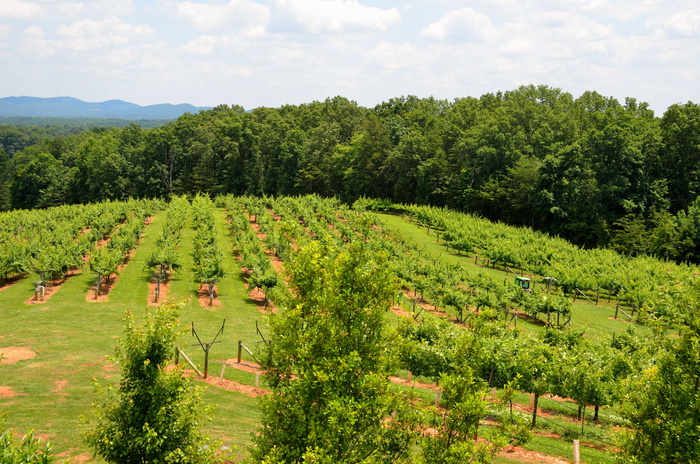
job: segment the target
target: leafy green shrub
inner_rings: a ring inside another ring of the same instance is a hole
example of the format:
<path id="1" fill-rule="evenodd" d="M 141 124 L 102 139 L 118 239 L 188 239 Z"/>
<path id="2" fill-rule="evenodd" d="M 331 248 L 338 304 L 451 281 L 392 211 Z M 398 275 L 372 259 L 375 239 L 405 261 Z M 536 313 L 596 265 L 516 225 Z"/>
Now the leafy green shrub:
<path id="1" fill-rule="evenodd" d="M 3 427 L 0 427 L 0 463 L 5 464 L 48 464 L 54 461 L 51 455 L 52 451 L 48 443 L 42 446 L 39 439 L 33 437 L 33 431 L 29 431 L 21 440 L 15 440 L 12 431 Z M 0 426 L 3 425 L 0 420 Z"/>
<path id="2" fill-rule="evenodd" d="M 174 353 L 178 322 L 177 318 L 180 305 L 170 302 L 166 302 L 153 312 L 148 311 L 142 326 L 136 325 L 132 314 L 128 311 L 125 317 L 126 334 L 115 356 L 122 368 L 122 376 L 119 385 L 104 388 L 96 384 L 96 388 L 99 398 L 94 404 L 93 411 L 96 423 L 85 436 L 87 442 L 99 456 L 110 463 L 169 463 L 206 463 L 215 461 L 212 448 L 201 432 L 202 417 L 208 415 L 209 409 L 202 406 L 202 389 L 193 387 L 191 378 L 184 376 L 181 368 L 168 368 L 169 357 Z"/>

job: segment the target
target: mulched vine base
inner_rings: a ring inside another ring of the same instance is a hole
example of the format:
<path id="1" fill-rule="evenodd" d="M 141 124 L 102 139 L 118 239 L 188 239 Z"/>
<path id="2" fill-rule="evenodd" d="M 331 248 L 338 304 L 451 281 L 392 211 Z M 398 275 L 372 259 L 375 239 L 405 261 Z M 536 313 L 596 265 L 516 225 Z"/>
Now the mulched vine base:
<path id="1" fill-rule="evenodd" d="M 24 360 L 33 359 L 36 357 L 36 353 L 30 349 L 26 347 L 14 346 L 10 346 L 6 347 L 0 347 L 0 364 L 11 364 L 20 361 Z"/>
<path id="2" fill-rule="evenodd" d="M 214 297 L 213 301 L 210 299 L 208 285 L 203 285 L 198 291 L 198 299 L 199 303 L 203 308 L 208 309 L 219 309 L 223 307 L 222 302 L 218 298 L 218 288 L 216 284 L 214 287 Z"/>
<path id="3" fill-rule="evenodd" d="M 84 452 L 80 454 L 76 455 L 72 455 L 70 454 L 79 450 L 78 448 L 72 448 L 69 450 L 55 455 L 61 458 L 66 457 L 70 458 L 68 462 L 77 464 L 90 462 L 94 459 L 91 453 Z"/>
<path id="4" fill-rule="evenodd" d="M 256 287 L 252 290 L 248 292 L 248 296 L 256 305 L 258 311 L 264 314 L 277 313 L 277 309 L 273 302 L 266 306 L 266 298 L 264 292 L 260 289 Z M 246 288 L 249 288 L 249 284 L 244 284 Z"/>
<path id="5" fill-rule="evenodd" d="M 133 257 L 136 251 L 134 248 L 126 255 L 122 264 L 118 266 L 117 273 L 112 275 L 108 278 L 108 282 L 104 282 L 102 283 L 99 296 L 95 299 L 95 290 L 93 285 L 86 295 L 86 302 L 104 302 L 108 301 L 109 294 L 118 281 L 120 272 L 127 266 Z"/>
<path id="6" fill-rule="evenodd" d="M 71 278 L 80 274 L 81 274 L 82 270 L 80 269 L 72 269 L 65 273 L 62 278 L 57 280 L 49 281 L 45 287 L 44 292 L 44 297 L 42 301 L 42 299 L 36 300 L 34 296 L 34 292 L 32 292 L 32 296 L 24 302 L 27 304 L 41 304 L 47 302 L 51 296 L 57 292 L 63 284 L 64 284 Z"/>
<path id="7" fill-rule="evenodd" d="M 251 397 L 257 397 L 271 393 L 270 391 L 245 384 L 225 379 L 221 379 L 217 376 L 210 376 L 206 379 L 200 379 L 204 382 L 210 385 L 230 391 L 241 393 Z"/>
<path id="8" fill-rule="evenodd" d="M 108 301 L 109 294 L 112 289 L 116 283 L 118 277 L 114 276 L 107 282 L 102 283 L 99 295 L 95 298 L 95 293 L 94 286 L 90 289 L 86 295 L 86 302 L 104 302 Z"/>
<path id="9" fill-rule="evenodd" d="M 399 305 L 395 305 L 390 308 L 392 312 L 398 316 L 408 318 L 413 318 L 414 315 L 412 313 L 405 310 L 400 306 Z"/>
<path id="10" fill-rule="evenodd" d="M 519 446 L 514 446 L 500 452 L 496 455 L 508 458 L 509 460 L 513 460 L 524 463 L 547 464 L 570 464 L 570 461 L 565 460 L 552 456 L 533 451 L 529 451 Z"/>
<path id="11" fill-rule="evenodd" d="M 420 382 L 413 380 L 409 380 L 403 377 L 389 376 L 388 378 L 391 383 L 399 385 L 414 387 L 432 391 L 439 391 L 440 389 L 439 385 L 432 383 L 426 383 Z"/>
<path id="12" fill-rule="evenodd" d="M 160 284 L 160 295 L 158 301 L 155 300 L 156 290 L 158 283 L 151 281 L 149 284 L 148 302 L 148 306 L 159 306 L 162 302 L 166 300 L 169 292 L 170 285 L 171 279 L 168 278 Z"/>
<path id="13" fill-rule="evenodd" d="M 24 395 L 26 394 L 16 392 L 11 388 L 13 387 L 5 386 L 0 386 L 0 398 L 7 398 L 19 395 Z"/>

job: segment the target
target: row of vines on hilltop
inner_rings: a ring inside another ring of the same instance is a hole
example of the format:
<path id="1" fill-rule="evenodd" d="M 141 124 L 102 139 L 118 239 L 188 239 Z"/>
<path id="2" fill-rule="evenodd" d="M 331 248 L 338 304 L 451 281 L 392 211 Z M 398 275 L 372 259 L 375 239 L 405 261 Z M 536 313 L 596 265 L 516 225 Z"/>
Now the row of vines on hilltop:
<path id="1" fill-rule="evenodd" d="M 172 199 L 165 212 L 165 223 L 160 235 L 157 239 L 154 248 L 146 260 L 146 267 L 151 270 L 153 277 L 156 282 L 154 299 L 157 303 L 160 299 L 161 285 L 168 280 L 172 271 L 178 269 L 181 265 L 177 251 L 188 216 L 190 208 L 190 204 L 186 197 L 176 197 Z"/>
<path id="2" fill-rule="evenodd" d="M 269 214 L 259 203 L 258 199 L 250 197 L 240 197 L 226 196 L 219 199 L 220 204 L 224 207 L 235 252 L 240 261 L 239 264 L 244 273 L 251 291 L 259 287 L 265 294 L 265 307 L 269 306 L 274 298 L 273 290 L 283 291 L 283 286 L 278 286 L 280 279 L 276 271 L 274 270 L 264 246 L 251 226 L 251 221 L 258 224 L 266 224 Z M 283 255 L 281 249 L 270 245 L 269 249 L 274 251 L 279 256 Z"/>
<path id="3" fill-rule="evenodd" d="M 94 249 L 90 256 L 90 269 L 97 275 L 95 285 L 95 299 L 100 295 L 103 283 L 109 284 L 112 277 L 118 272 L 118 268 L 127 261 L 131 252 L 138 244 L 145 227 L 145 220 L 155 212 L 150 208 L 142 207 L 130 211 L 121 221 L 118 227 L 110 234 L 109 239 L 105 246 Z"/>
<path id="4" fill-rule="evenodd" d="M 209 306 L 213 304 L 216 283 L 226 275 L 223 264 L 224 256 L 217 241 L 216 222 L 214 215 L 215 203 L 207 196 L 197 195 L 192 202 L 192 218 L 196 234 L 194 239 L 192 255 L 194 262 L 194 271 L 195 281 L 202 286 L 206 285 L 209 298 Z"/>
<path id="5" fill-rule="evenodd" d="M 17 130 L 0 127 L 0 211 L 112 199 L 162 197 L 200 193 L 267 196 L 313 194 L 338 197 L 349 204 L 360 197 L 387 198 L 394 202 L 446 206 L 514 225 L 527 225 L 587 247 L 609 246 L 628 254 L 650 254 L 680 261 L 700 262 L 699 222 L 700 146 L 699 142 L 700 104 L 672 105 L 660 119 L 646 105 L 629 98 L 624 102 L 587 91 L 578 98 L 557 88 L 525 86 L 514 90 L 448 101 L 410 96 L 391 99 L 369 109 L 342 97 L 304 104 L 244 111 L 242 107 L 221 105 L 197 114 L 186 114 L 164 126 L 148 130 L 132 123 L 125 128 L 97 129 L 57 139 L 38 137 L 36 146 L 18 142 Z"/>
<path id="6" fill-rule="evenodd" d="M 562 239 L 523 228 L 516 228 L 441 208 L 411 205 L 389 205 L 395 210 L 402 211 L 417 222 L 437 232 L 440 238 L 452 249 L 460 253 L 482 256 L 495 266 L 524 268 L 534 276 L 555 278 L 565 294 L 572 295 L 580 291 L 604 291 L 616 296 L 621 301 L 628 302 L 637 308 L 646 310 L 655 317 L 673 320 L 679 316 L 670 302 L 673 298 L 673 288 L 679 283 L 693 280 L 697 270 L 695 266 L 677 264 L 648 257 L 627 258 L 609 249 L 584 250 Z M 361 202 L 357 205 L 363 208 L 388 207 L 374 202 Z"/>
<path id="7" fill-rule="evenodd" d="M 269 275 L 275 285 L 278 277 L 271 269 L 266 250 L 281 258 L 286 257 L 293 244 L 303 240 L 315 240 L 326 246 L 347 244 L 356 241 L 363 241 L 375 254 L 385 256 L 383 263 L 391 271 L 401 295 L 407 295 L 414 301 L 428 302 L 454 315 L 463 323 L 473 307 L 483 317 L 512 319 L 515 311 L 519 310 L 535 317 L 539 314 L 546 314 L 548 319 L 554 314 L 565 323 L 570 315 L 571 303 L 562 298 L 537 298 L 509 286 L 503 286 L 481 275 L 471 275 L 458 265 L 448 265 L 436 260 L 426 260 L 415 247 L 390 230 L 383 230 L 377 218 L 370 214 L 351 209 L 335 199 L 323 199 L 314 195 L 301 197 L 286 197 L 278 199 L 245 197 L 229 200 L 229 219 L 243 264 L 253 286 L 263 287 Z M 252 221 L 265 239 L 261 243 L 248 226 L 248 221 Z"/>
<path id="8" fill-rule="evenodd" d="M 107 202 L 96 204 L 57 207 L 44 210 L 17 210 L 0 216 L 0 266 L 0 275 L 4 279 L 24 276 L 32 272 L 38 275 L 40 284 L 57 279 L 69 272 L 82 267 L 85 259 L 90 255 L 94 271 L 104 277 L 115 271 L 117 266 L 122 263 L 130 250 L 134 248 L 142 230 L 145 218 L 161 208 L 162 202 L 149 200 L 132 200 L 127 202 Z M 108 247 L 99 247 L 98 242 L 111 237 Z"/>

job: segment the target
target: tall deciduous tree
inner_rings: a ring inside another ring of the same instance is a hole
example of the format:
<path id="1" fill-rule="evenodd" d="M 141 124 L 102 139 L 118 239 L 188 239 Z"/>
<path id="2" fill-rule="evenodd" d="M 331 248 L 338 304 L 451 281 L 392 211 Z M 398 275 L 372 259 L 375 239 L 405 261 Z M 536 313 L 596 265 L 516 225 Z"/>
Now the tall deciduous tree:
<path id="1" fill-rule="evenodd" d="M 400 413 L 402 403 L 388 392 L 383 318 L 391 300 L 392 292 L 388 273 L 374 262 L 360 244 L 345 251 L 325 247 L 313 241 L 293 254 L 287 264 L 294 296 L 284 312 L 270 321 L 271 340 L 264 362 L 267 380 L 273 392 L 262 400 L 263 419 L 261 429 L 255 439 L 257 446 L 253 455 L 257 462 L 274 463 L 316 462 L 323 463 L 363 463 L 402 462 L 408 459 L 410 436 Z"/>
<path id="2" fill-rule="evenodd" d="M 663 172 L 669 183 L 669 194 L 672 212 L 684 209 L 700 194 L 700 105 L 688 101 L 688 103 L 671 105 L 664 114 L 660 122 L 661 134 L 663 141 L 662 153 L 663 161 Z"/>

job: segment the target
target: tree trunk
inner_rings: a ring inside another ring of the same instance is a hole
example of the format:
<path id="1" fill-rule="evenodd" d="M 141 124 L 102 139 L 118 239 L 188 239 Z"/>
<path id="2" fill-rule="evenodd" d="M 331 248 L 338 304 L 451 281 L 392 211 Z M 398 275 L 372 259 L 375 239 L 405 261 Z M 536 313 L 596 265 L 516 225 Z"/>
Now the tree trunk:
<path id="1" fill-rule="evenodd" d="M 509 406 L 511 423 L 514 424 L 515 422 L 513 415 L 513 402 L 512 398 L 509 398 Z"/>
<path id="2" fill-rule="evenodd" d="M 536 427 L 537 411 L 538 407 L 539 395 L 538 394 L 534 394 L 533 410 L 532 415 L 531 429 L 533 429 Z"/>
<path id="3" fill-rule="evenodd" d="M 160 290 L 160 276 L 157 276 L 157 286 L 155 290 L 155 302 L 157 303 L 159 302 Z"/>
<path id="4" fill-rule="evenodd" d="M 95 292 L 95 298 L 93 299 L 97 300 L 99 295 L 100 295 L 100 290 L 102 282 L 102 276 L 100 275 L 98 275 Z"/>

